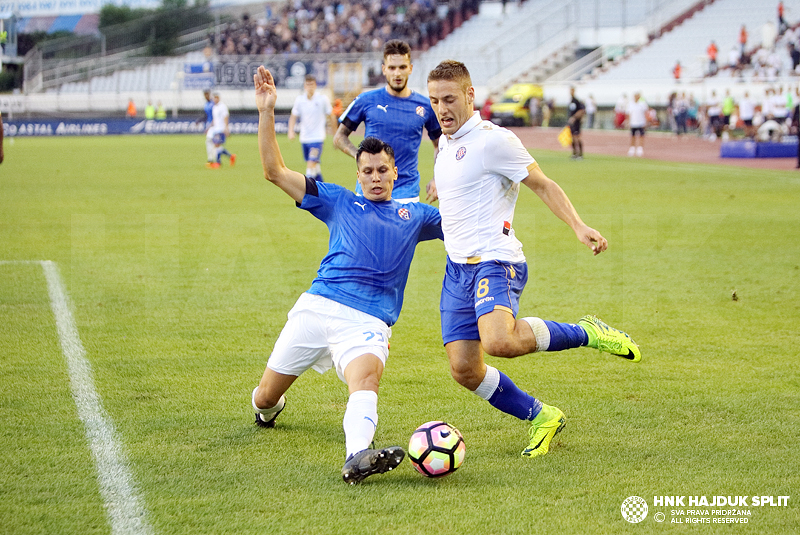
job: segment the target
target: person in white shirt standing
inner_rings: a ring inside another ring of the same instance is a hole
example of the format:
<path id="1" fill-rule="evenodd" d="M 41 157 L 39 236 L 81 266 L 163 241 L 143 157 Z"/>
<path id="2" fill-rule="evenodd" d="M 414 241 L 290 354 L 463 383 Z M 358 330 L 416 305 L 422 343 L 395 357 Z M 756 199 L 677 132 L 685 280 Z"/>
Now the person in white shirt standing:
<path id="1" fill-rule="evenodd" d="M 303 93 L 297 97 L 291 111 L 288 127 L 288 139 L 293 140 L 295 136 L 295 130 L 298 119 L 300 123 L 300 134 L 299 138 L 306 163 L 306 177 L 319 181 L 324 182 L 321 171 L 320 163 L 324 142 L 327 136 L 328 120 L 334 132 L 337 121 L 330 102 L 327 96 L 317 91 L 317 82 L 315 77 L 310 74 L 305 77 Z"/>
<path id="2" fill-rule="evenodd" d="M 607 241 L 600 233 L 583 222 L 560 186 L 546 176 L 515 134 L 488 121 L 483 121 L 473 106 L 475 92 L 469 72 L 463 63 L 447 59 L 431 71 L 427 79 L 429 98 L 442 130 L 434 168 L 447 260 L 440 302 L 442 337 L 454 380 L 499 410 L 529 423 L 530 444 L 521 452 L 523 457 L 537 457 L 548 453 L 551 440 L 565 425 L 565 415 L 560 409 L 547 405 L 518 387 L 508 376 L 484 362 L 484 352 L 496 357 L 512 358 L 540 351 L 559 351 L 586 345 L 636 362 L 642 358 L 639 349 L 628 335 L 603 323 L 593 315 L 585 316 L 576 323 L 562 323 L 531 317 L 517 318 L 520 297 L 528 277 L 527 263 L 512 225 L 515 207 L 522 183 L 538 195 L 551 211 L 574 230 L 577 238 L 596 255 L 607 249 Z"/>
<path id="3" fill-rule="evenodd" d="M 630 146 L 628 152 L 628 156 L 643 156 L 643 148 L 645 132 L 649 107 L 646 102 L 642 99 L 640 92 L 635 92 L 633 101 L 628 104 L 626 111 L 626 120 L 631 131 Z"/>

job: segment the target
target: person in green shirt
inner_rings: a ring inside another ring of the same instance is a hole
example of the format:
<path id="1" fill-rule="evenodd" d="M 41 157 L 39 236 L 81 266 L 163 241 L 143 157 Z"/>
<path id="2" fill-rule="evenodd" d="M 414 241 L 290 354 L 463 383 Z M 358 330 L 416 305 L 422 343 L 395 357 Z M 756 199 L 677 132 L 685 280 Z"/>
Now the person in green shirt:
<path id="1" fill-rule="evenodd" d="M 735 108 L 735 103 L 730 93 L 730 90 L 726 90 L 726 95 L 722 102 L 723 124 L 722 141 L 726 141 L 729 139 L 730 121 L 732 114 Z M 734 129 L 735 125 L 733 125 Z"/>
<path id="2" fill-rule="evenodd" d="M 156 109 L 155 119 L 161 121 L 166 120 L 167 116 L 167 113 L 164 107 L 160 101 L 159 101 L 157 105 L 157 111 Z"/>
<path id="3" fill-rule="evenodd" d="M 145 117 L 147 120 L 151 120 L 155 119 L 156 111 L 156 110 L 151 101 L 148 101 L 148 103 L 145 109 Z"/>

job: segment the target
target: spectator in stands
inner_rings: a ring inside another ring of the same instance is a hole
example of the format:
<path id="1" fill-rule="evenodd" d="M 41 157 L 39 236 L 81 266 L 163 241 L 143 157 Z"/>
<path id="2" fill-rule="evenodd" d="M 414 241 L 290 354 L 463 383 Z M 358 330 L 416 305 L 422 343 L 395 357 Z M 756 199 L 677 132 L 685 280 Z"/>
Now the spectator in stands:
<path id="1" fill-rule="evenodd" d="M 739 72 L 740 66 L 741 56 L 737 47 L 735 45 L 731 47 L 728 55 L 728 59 L 727 66 L 730 70 L 733 77 Z"/>
<path id="2" fill-rule="evenodd" d="M 137 110 L 134 102 L 133 99 L 129 99 L 129 100 L 126 112 L 126 117 L 131 118 L 135 118 L 137 113 Z"/>
<path id="3" fill-rule="evenodd" d="M 415 48 L 425 49 L 436 43 L 452 26 L 445 28 L 437 13 L 437 4 L 428 0 L 402 0 L 394 2 L 374 2 L 370 0 L 351 0 L 347 4 L 335 0 L 297 0 L 293 3 L 287 2 L 268 19 L 258 24 L 252 21 L 249 16 L 243 15 L 242 20 L 228 25 L 220 36 L 220 42 L 214 43 L 216 35 L 208 34 L 219 55 L 246 55 L 250 54 L 368 52 L 381 50 L 384 43 L 393 38 L 403 39 Z M 451 0 L 447 19 L 460 22 L 478 11 L 479 0 Z"/>
<path id="4" fill-rule="evenodd" d="M 755 101 L 751 99 L 748 91 L 745 91 L 743 98 L 739 100 L 738 110 L 738 114 L 743 123 L 746 137 L 751 138 L 755 137 L 755 129 L 753 123 L 756 108 Z"/>
<path id="5" fill-rule="evenodd" d="M 739 37 L 739 43 L 740 47 L 739 51 L 740 55 L 740 63 L 745 63 L 746 47 L 748 38 L 748 34 L 744 23 L 741 27 Z"/>
<path id="6" fill-rule="evenodd" d="M 780 1 L 777 6 L 778 14 L 778 32 L 780 36 L 785 32 L 788 27 L 785 20 L 784 15 L 784 6 L 782 1 Z"/>
<path id="7" fill-rule="evenodd" d="M 717 62 L 717 58 L 718 50 L 717 46 L 713 40 L 712 40 L 706 51 L 707 53 L 709 65 L 708 73 L 711 77 L 716 74 L 718 69 Z"/>
<path id="8" fill-rule="evenodd" d="M 679 82 L 681 77 L 682 72 L 682 68 L 679 60 L 677 60 L 675 65 L 672 71 L 673 76 L 676 82 Z"/>
<path id="9" fill-rule="evenodd" d="M 304 92 L 296 97 L 291 113 L 288 126 L 288 140 L 293 140 L 295 136 L 295 129 L 298 119 L 300 123 L 300 141 L 306 166 L 305 176 L 310 179 L 323 182 L 320 163 L 324 142 L 327 136 L 327 128 L 330 122 L 332 133 L 336 128 L 336 117 L 333 113 L 333 108 L 327 96 L 317 90 L 317 82 L 313 74 L 307 74 L 304 81 Z"/>
<path id="10" fill-rule="evenodd" d="M 641 93 L 635 92 L 633 101 L 628 104 L 626 111 L 626 120 L 631 132 L 630 146 L 628 152 L 629 157 L 634 156 L 643 157 L 643 145 L 649 109 L 648 105 L 641 97 Z"/>

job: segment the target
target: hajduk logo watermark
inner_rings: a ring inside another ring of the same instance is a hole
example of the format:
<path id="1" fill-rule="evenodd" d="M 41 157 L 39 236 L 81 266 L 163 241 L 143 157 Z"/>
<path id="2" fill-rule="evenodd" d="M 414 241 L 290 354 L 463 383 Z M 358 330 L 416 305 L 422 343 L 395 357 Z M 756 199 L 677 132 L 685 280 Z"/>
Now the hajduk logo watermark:
<path id="1" fill-rule="evenodd" d="M 686 524 L 749 523 L 755 508 L 774 507 L 778 508 L 787 507 L 791 498 L 789 496 L 713 495 L 711 496 L 654 496 L 652 504 L 652 518 L 656 523 L 668 522 L 672 524 Z M 624 519 L 630 523 L 641 523 L 648 515 L 648 502 L 639 496 L 630 496 L 622 503 L 621 512 Z"/>
<path id="2" fill-rule="evenodd" d="M 623 501 L 621 508 L 621 513 L 624 519 L 630 523 L 638 523 L 642 521 L 647 517 L 648 511 L 648 506 L 646 500 L 638 496 L 631 496 Z"/>

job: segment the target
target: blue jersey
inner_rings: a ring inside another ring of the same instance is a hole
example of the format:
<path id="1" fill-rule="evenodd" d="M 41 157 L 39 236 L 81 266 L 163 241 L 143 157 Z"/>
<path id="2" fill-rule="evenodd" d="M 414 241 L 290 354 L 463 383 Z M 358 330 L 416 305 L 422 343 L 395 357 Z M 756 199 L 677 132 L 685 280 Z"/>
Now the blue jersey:
<path id="1" fill-rule="evenodd" d="M 353 132 L 363 122 L 365 126 L 365 137 L 373 136 L 391 145 L 394 152 L 398 175 L 392 194 L 394 198 L 402 199 L 418 197 L 420 193 L 418 163 L 418 153 L 422 138 L 423 126 L 428 132 L 428 136 L 433 140 L 438 139 L 442 132 L 438 121 L 427 98 L 415 92 L 405 99 L 391 95 L 385 87 L 366 92 L 358 96 L 345 111 L 340 118 L 340 122 Z M 356 192 L 361 193 L 360 185 L 356 184 Z"/>
<path id="2" fill-rule="evenodd" d="M 300 206 L 325 223 L 330 231 L 329 250 L 323 260 L 308 293 L 322 296 L 374 316 L 391 326 L 397 321 L 402 305 L 404 292 L 416 244 L 421 241 L 443 238 L 438 210 L 431 206 L 420 203 L 401 204 L 395 201 L 374 202 L 359 196 L 339 185 L 307 180 L 307 190 Z"/>

